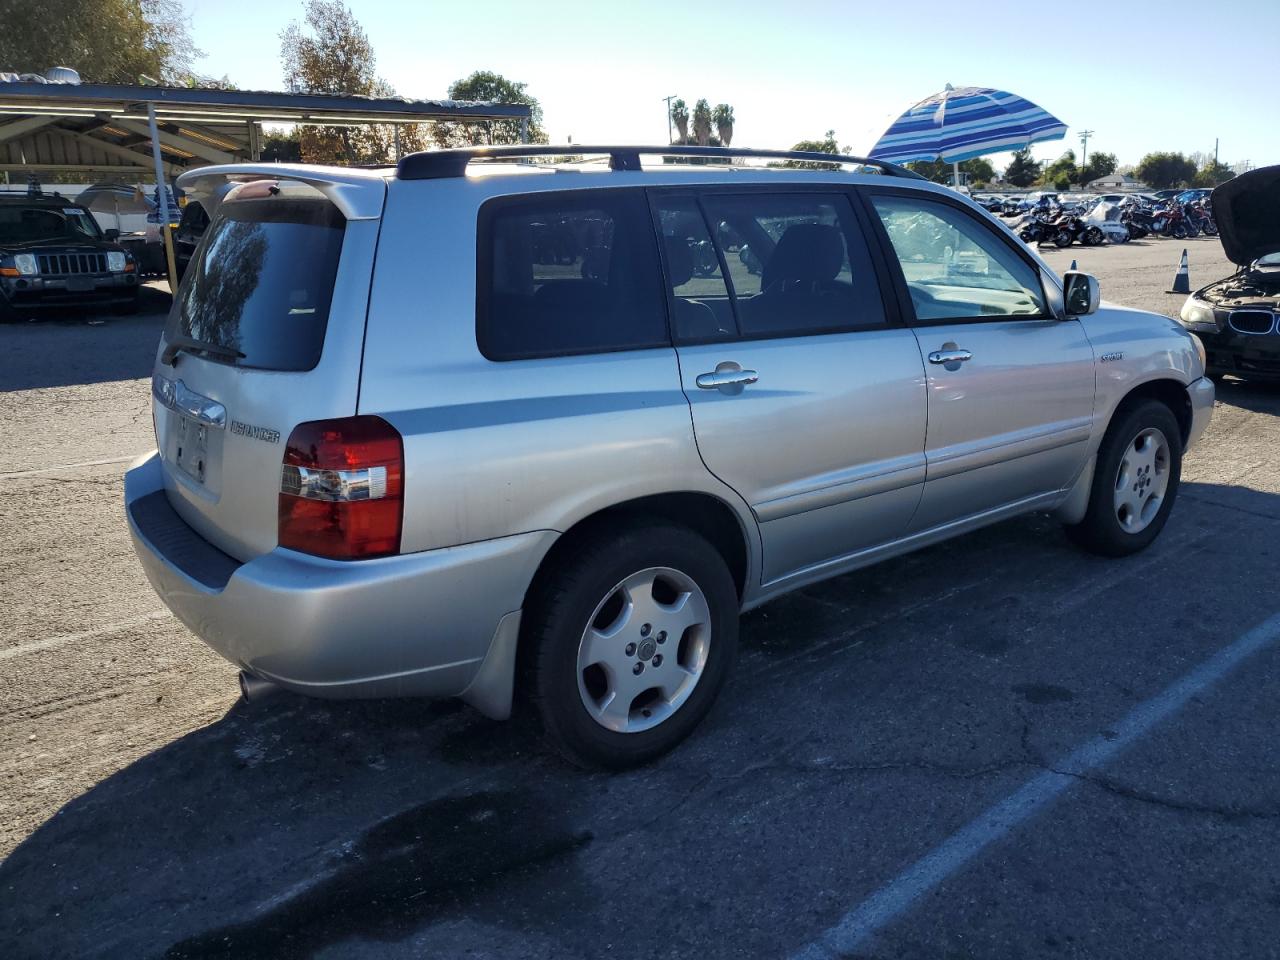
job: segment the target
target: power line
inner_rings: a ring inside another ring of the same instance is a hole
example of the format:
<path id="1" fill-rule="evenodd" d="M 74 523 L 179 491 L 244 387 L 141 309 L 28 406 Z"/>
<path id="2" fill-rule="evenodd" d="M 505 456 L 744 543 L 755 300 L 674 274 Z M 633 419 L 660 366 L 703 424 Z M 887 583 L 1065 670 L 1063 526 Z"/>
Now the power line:
<path id="1" fill-rule="evenodd" d="M 1082 144 L 1082 157 L 1080 166 L 1083 168 L 1087 165 L 1087 146 L 1089 138 L 1094 135 L 1094 131 L 1090 130 L 1082 130 L 1079 134 L 1079 138 Z"/>

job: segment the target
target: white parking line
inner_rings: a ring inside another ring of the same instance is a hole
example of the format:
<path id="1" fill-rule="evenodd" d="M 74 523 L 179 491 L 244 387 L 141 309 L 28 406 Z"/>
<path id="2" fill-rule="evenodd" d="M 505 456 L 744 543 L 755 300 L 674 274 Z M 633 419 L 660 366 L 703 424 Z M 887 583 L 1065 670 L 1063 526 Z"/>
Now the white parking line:
<path id="1" fill-rule="evenodd" d="M 79 642 L 144 624 L 151 621 L 166 618 L 171 614 L 166 610 L 157 610 L 140 616 L 120 621 L 91 630 L 78 633 L 61 635 L 0 650 L 0 660 L 10 659 L 71 643 Z"/>
<path id="2" fill-rule="evenodd" d="M 913 907 L 915 903 L 966 865 L 975 856 L 1058 798 L 1079 781 L 1079 776 L 1099 768 L 1236 668 L 1246 659 L 1280 638 L 1280 614 L 1276 614 L 1231 643 L 1160 693 L 1135 707 L 1111 732 L 1088 741 L 968 823 L 842 917 L 816 941 L 792 956 L 794 960 L 816 960 L 850 954 L 862 948 L 870 939 Z"/>
<path id="3" fill-rule="evenodd" d="M 87 461 L 13 472 L 0 473 L 0 480 L 27 477 L 87 467 L 130 462 L 138 458 L 139 454 L 135 454 L 127 456 Z"/>

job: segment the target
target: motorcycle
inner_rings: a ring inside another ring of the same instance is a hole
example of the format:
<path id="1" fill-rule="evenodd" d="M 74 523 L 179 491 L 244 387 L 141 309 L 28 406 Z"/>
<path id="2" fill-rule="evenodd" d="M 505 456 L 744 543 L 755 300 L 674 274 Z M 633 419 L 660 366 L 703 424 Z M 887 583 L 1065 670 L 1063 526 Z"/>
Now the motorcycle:
<path id="1" fill-rule="evenodd" d="M 1170 200 L 1154 211 L 1151 228 L 1151 232 L 1158 236 L 1172 237 L 1176 239 L 1186 239 L 1190 234 L 1182 205 Z"/>
<path id="2" fill-rule="evenodd" d="M 1218 232 L 1217 226 L 1211 212 L 1211 206 L 1204 201 L 1198 200 L 1186 205 L 1185 209 L 1188 220 L 1195 225 L 1196 229 L 1208 236 L 1217 236 Z"/>
<path id="3" fill-rule="evenodd" d="M 1121 222 L 1128 231 L 1130 239 L 1141 239 L 1153 233 L 1153 216 L 1149 210 L 1136 204 L 1127 206 L 1121 215 Z"/>

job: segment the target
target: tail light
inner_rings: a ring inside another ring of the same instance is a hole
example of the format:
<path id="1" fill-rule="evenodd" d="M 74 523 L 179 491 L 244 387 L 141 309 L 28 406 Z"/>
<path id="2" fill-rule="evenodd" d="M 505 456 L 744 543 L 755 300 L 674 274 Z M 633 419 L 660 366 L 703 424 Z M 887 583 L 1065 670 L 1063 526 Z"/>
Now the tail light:
<path id="1" fill-rule="evenodd" d="M 279 498 L 278 529 L 280 546 L 315 555 L 344 560 L 368 558 L 399 553 L 401 537 L 403 480 L 403 447 L 401 435 L 385 420 L 370 415 L 303 423 L 294 429 L 286 445 Z"/>

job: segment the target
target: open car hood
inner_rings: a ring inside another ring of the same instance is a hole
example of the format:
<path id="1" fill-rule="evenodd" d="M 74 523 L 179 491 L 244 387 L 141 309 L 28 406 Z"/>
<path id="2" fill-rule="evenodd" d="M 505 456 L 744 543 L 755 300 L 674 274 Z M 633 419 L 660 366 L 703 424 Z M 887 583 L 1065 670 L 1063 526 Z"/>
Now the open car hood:
<path id="1" fill-rule="evenodd" d="M 1224 251 L 1232 262 L 1243 268 L 1266 254 L 1280 252 L 1280 164 L 1248 171 L 1218 186 L 1211 195 L 1213 209 Z"/>

